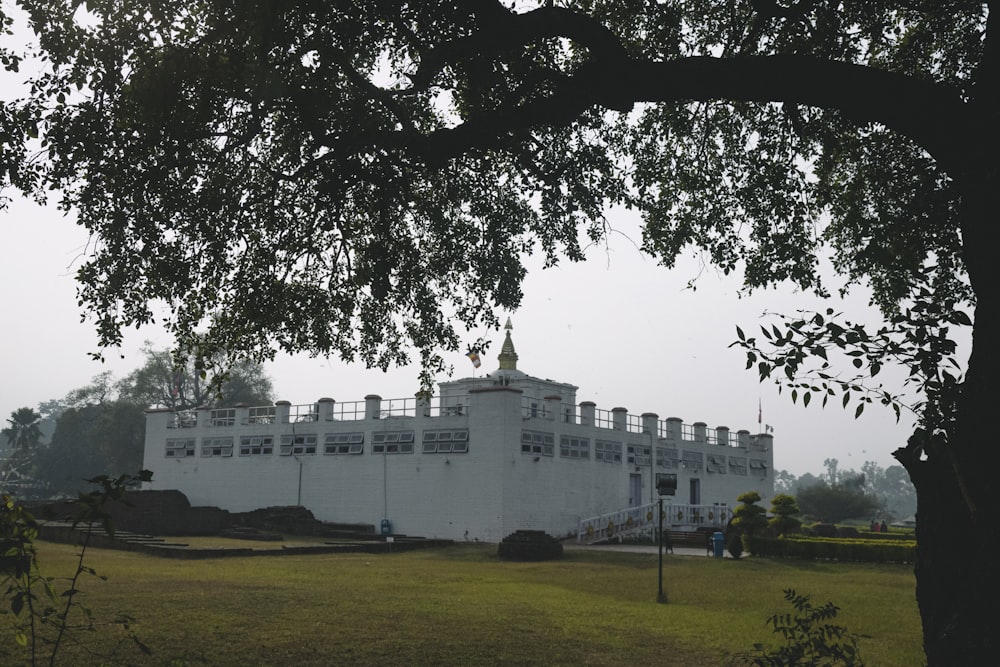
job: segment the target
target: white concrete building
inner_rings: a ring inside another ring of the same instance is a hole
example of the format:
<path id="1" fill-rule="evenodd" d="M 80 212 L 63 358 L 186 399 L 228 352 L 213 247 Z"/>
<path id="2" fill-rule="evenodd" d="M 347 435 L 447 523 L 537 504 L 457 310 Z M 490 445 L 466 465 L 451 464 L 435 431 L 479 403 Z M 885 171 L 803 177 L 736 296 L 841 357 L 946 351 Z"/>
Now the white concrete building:
<path id="1" fill-rule="evenodd" d="M 181 490 L 194 505 L 211 505 L 238 512 L 279 505 L 303 505 L 324 521 L 373 524 L 388 533 L 495 542 L 518 529 L 542 530 L 560 538 L 583 530 L 606 535 L 609 522 L 621 528 L 646 523 L 653 517 L 648 504 L 657 500 L 656 479 L 675 474 L 678 488 L 666 511 L 665 525 L 688 528 L 725 523 L 738 494 L 756 489 L 767 503 L 773 492 L 773 436 L 684 423 L 678 418 L 661 419 L 655 414 L 630 415 L 625 408 L 602 410 L 589 400 L 578 404 L 576 386 L 530 376 L 518 369 L 509 323 L 498 369 L 488 375 L 441 383 L 438 398 L 387 400 L 372 394 L 363 401 L 340 403 L 326 397 L 305 406 L 278 400 L 273 406 L 206 409 L 183 413 L 152 409 L 147 416 L 144 466 L 155 474 L 148 488 Z"/>

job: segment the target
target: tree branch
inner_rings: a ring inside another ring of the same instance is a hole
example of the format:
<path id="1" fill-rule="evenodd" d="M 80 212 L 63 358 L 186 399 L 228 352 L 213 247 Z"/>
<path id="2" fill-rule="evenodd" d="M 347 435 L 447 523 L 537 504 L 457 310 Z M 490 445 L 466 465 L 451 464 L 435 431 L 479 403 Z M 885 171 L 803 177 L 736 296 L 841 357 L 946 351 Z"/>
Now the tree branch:
<path id="1" fill-rule="evenodd" d="M 439 130 L 427 136 L 420 152 L 429 163 L 439 163 L 473 148 L 496 148 L 512 132 L 538 126 L 568 124 L 593 105 L 623 111 L 640 102 L 709 101 L 785 102 L 838 110 L 858 124 L 875 122 L 908 136 L 937 159 L 948 170 L 956 176 L 983 126 L 971 105 L 963 101 L 957 89 L 874 68 L 802 56 L 782 55 L 728 58 L 694 57 L 664 62 L 643 61 L 593 62 L 585 64 L 551 95 L 513 107 L 482 114 L 454 128 Z"/>
<path id="2" fill-rule="evenodd" d="M 426 87 L 434 77 L 449 64 L 496 56 L 507 50 L 525 45 L 540 39 L 560 37 L 569 39 L 588 48 L 596 59 L 618 61 L 627 60 L 627 54 L 619 38 L 600 22 L 586 15 L 568 9 L 552 7 L 544 7 L 522 14 L 508 14 L 503 20 L 497 12 L 490 12 L 491 22 L 483 22 L 481 30 L 467 36 L 441 44 L 425 54 L 415 73 L 410 77 L 417 89 Z"/>

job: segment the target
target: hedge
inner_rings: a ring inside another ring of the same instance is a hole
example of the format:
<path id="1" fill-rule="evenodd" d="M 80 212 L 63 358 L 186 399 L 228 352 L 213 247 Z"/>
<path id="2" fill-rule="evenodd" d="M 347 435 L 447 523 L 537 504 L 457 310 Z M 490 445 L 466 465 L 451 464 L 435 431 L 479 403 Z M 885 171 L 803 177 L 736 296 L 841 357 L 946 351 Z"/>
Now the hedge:
<path id="1" fill-rule="evenodd" d="M 748 551 L 755 556 L 766 557 L 836 560 L 843 561 L 886 563 L 914 563 L 916 555 L 916 542 L 911 542 L 832 538 L 770 538 L 754 536 L 746 536 Z"/>

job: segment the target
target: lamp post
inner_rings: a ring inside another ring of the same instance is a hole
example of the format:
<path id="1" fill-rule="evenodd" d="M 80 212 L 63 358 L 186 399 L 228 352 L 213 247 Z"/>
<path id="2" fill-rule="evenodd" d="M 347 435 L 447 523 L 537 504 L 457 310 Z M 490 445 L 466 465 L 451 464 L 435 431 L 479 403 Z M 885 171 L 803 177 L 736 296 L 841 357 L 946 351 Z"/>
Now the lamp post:
<path id="1" fill-rule="evenodd" d="M 658 590 L 657 603 L 666 603 L 667 601 L 663 588 L 663 500 L 662 496 L 658 500 L 659 524 L 658 545 L 659 543 L 659 560 L 658 583 Z"/>
<path id="2" fill-rule="evenodd" d="M 657 603 L 666 603 L 667 599 L 663 589 L 663 520 L 664 516 L 663 505 L 663 496 L 668 495 L 672 496 L 676 494 L 677 478 L 677 474 L 666 473 L 657 475 L 656 484 L 657 491 L 659 495 L 658 506 L 659 517 L 658 518 L 659 532 L 658 536 L 659 554 L 658 588 Z"/>

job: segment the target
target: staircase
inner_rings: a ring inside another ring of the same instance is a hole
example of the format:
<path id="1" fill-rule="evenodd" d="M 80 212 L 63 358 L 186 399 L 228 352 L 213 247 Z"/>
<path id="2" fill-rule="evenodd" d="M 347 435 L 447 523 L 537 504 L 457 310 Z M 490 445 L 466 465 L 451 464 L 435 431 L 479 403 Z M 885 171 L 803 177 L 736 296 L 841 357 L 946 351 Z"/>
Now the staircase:
<path id="1" fill-rule="evenodd" d="M 584 519 L 579 522 L 577 538 L 577 544 L 591 544 L 615 540 L 620 541 L 645 535 L 654 536 L 659 524 L 657 513 L 660 502 L 653 502 Z M 712 527 L 724 528 L 732 515 L 732 509 L 723 505 L 695 505 L 677 504 L 664 501 L 663 506 L 663 529 L 675 531 L 694 531 L 699 528 Z"/>

